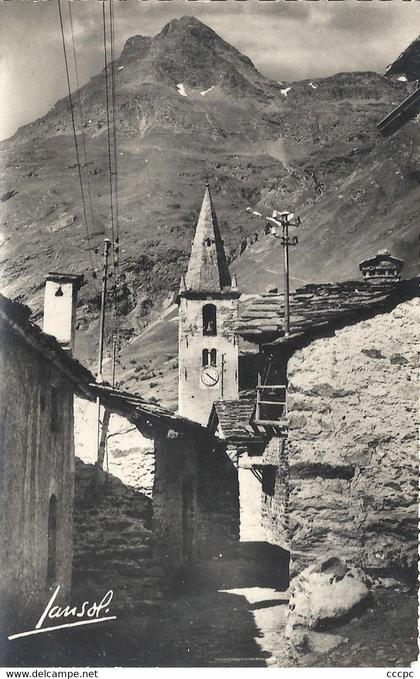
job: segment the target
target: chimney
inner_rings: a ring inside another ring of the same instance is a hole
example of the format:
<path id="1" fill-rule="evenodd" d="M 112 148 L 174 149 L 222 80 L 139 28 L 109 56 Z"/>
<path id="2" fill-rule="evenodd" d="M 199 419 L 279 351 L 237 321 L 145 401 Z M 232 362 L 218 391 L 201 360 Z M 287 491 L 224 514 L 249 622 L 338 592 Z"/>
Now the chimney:
<path id="1" fill-rule="evenodd" d="M 54 336 L 63 347 L 73 354 L 75 335 L 76 309 L 78 292 L 84 281 L 83 275 L 69 274 L 50 272 L 46 278 L 44 302 L 44 311 L 43 328 L 44 332 Z"/>

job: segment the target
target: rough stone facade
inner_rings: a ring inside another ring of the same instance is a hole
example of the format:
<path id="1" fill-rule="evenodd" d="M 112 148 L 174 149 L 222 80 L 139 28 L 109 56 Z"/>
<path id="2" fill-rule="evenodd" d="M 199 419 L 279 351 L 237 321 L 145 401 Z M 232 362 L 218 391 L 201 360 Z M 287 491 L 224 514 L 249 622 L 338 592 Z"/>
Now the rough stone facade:
<path id="1" fill-rule="evenodd" d="M 415 328 L 418 323 L 419 300 L 412 300 L 399 305 L 390 312 L 337 331 L 335 336 L 318 340 L 293 355 L 289 362 L 289 427 L 288 455 L 289 475 L 288 486 L 277 475 L 271 508 L 265 512 L 265 523 L 272 526 L 272 538 L 277 540 L 277 531 L 286 510 L 289 517 L 289 542 L 293 575 L 324 554 L 337 552 L 351 564 L 378 571 L 395 573 L 415 567 L 417 556 L 417 527 L 416 368 Z"/>
<path id="2" fill-rule="evenodd" d="M 262 469 L 261 523 L 265 531 L 266 539 L 271 543 L 289 551 L 289 468 L 286 439 L 274 437 L 269 441 L 265 454 L 266 465 Z"/>
<path id="3" fill-rule="evenodd" d="M 196 425 L 185 431 L 176 431 L 163 421 L 156 421 L 146 435 L 121 416 L 113 414 L 110 420 L 105 466 L 108 470 L 102 486 L 97 490 L 94 483 L 95 437 L 88 438 L 87 432 L 94 432 L 95 405 L 77 400 L 76 453 L 81 459 L 77 460 L 76 475 L 74 584 L 76 592 L 103 592 L 113 587 L 116 606 L 140 605 L 161 596 L 172 580 L 194 561 L 208 559 L 238 540 L 239 520 L 237 471 L 222 447 L 214 447 L 214 440 Z"/>
<path id="4" fill-rule="evenodd" d="M 0 597 L 4 619 L 2 629 L 11 633 L 21 630 L 8 628 L 19 621 L 36 623 L 55 587 L 60 584 L 62 599 L 67 597 L 70 589 L 72 554 L 72 513 L 74 483 L 73 400 L 74 384 L 58 365 L 41 353 L 33 337 L 19 334 L 6 323 L 0 322 L 1 347 L 0 356 L 0 481 L 0 531 L 2 544 L 0 566 Z"/>

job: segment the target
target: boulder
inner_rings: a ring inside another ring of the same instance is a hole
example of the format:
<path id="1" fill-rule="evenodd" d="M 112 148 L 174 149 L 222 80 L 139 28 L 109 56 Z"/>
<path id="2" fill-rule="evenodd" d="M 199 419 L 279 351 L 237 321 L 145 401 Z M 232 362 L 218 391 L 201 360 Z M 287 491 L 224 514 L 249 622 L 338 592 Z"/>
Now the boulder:
<path id="1" fill-rule="evenodd" d="M 359 613 L 370 600 L 370 592 L 371 580 L 359 569 L 351 567 L 339 556 L 332 556 L 318 561 L 300 573 L 291 583 L 289 606 L 286 616 L 286 628 L 285 632 L 291 649 L 300 652 L 309 652 L 323 645 L 323 639 L 328 642 L 325 647 L 331 647 L 345 640 L 335 635 L 316 635 L 321 630 L 331 628 L 334 624 L 344 621 L 354 614 Z"/>

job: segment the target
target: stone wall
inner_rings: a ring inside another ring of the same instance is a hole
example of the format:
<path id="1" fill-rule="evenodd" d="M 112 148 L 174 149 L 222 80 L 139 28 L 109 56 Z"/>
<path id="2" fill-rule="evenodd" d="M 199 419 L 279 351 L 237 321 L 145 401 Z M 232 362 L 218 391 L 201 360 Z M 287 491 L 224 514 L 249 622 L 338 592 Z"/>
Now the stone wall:
<path id="1" fill-rule="evenodd" d="M 137 606 L 161 596 L 173 578 L 194 560 L 208 558 L 220 552 L 225 545 L 237 541 L 239 532 L 237 473 L 224 448 L 215 449 L 213 439 L 193 426 L 185 431 L 173 431 L 165 421 L 155 420 L 147 437 L 123 417 L 111 415 L 108 438 L 105 482 L 99 489 L 95 488 L 93 464 L 96 456 L 95 432 L 96 405 L 77 400 L 76 451 L 78 455 L 76 471 L 74 587 L 79 596 L 104 593 L 110 588 L 114 589 L 115 607 Z"/>
<path id="2" fill-rule="evenodd" d="M 111 414 L 108 430 L 104 468 L 106 472 L 101 486 L 97 488 L 95 482 L 95 462 L 97 458 L 97 408 L 96 403 L 75 397 L 75 441 L 76 463 L 74 518 L 74 529 L 73 595 L 82 598 L 103 595 L 110 587 L 114 592 L 114 607 L 127 609 L 160 596 L 160 570 L 155 558 L 152 526 L 153 508 L 152 504 L 155 464 L 154 440 L 144 436 L 131 422 L 117 414 Z M 105 413 L 101 408 L 101 420 Z"/>
<path id="3" fill-rule="evenodd" d="M 9 628 L 17 622 L 17 614 L 35 624 L 51 595 L 51 590 L 60 584 L 62 600 L 68 597 L 70 587 L 72 552 L 72 516 L 74 461 L 73 426 L 73 385 L 65 375 L 30 344 L 12 330 L 2 326 L 0 348 L 0 423 L 0 527 L 1 549 L 0 574 L 0 596 L 2 612 L 5 616 L 3 631 L 12 633 L 21 630 Z M 50 500 L 53 496 L 51 517 L 55 514 L 55 529 L 49 521 Z M 48 576 L 49 543 L 50 547 L 50 572 Z M 8 607 L 14 612 L 6 616 Z"/>
<path id="4" fill-rule="evenodd" d="M 266 538 L 269 542 L 287 550 L 289 549 L 289 472 L 287 448 L 287 441 L 283 438 L 274 438 L 268 443 L 265 453 L 266 466 L 263 468 L 261 508 L 261 522 L 265 532 Z"/>
<path id="5" fill-rule="evenodd" d="M 106 473 L 99 488 L 95 484 L 95 467 L 76 458 L 74 526 L 73 600 L 100 600 L 110 588 L 114 591 L 113 609 L 117 610 L 135 607 L 140 610 L 142 605 L 160 596 L 160 570 L 154 556 L 154 538 L 152 528 L 152 499 L 134 487 L 123 483 L 120 478 L 110 473 Z"/>
<path id="6" fill-rule="evenodd" d="M 415 382 L 416 358 L 415 336 L 419 310 L 418 299 L 401 304 L 392 311 L 338 331 L 334 337 L 318 340 L 295 354 L 289 361 L 290 416 L 289 457 L 290 470 L 289 487 L 289 535 L 293 572 L 298 572 L 307 564 L 326 553 L 337 552 L 349 562 L 369 569 L 394 572 L 414 568 L 417 557 L 417 475 L 416 408 L 417 391 Z"/>
<path id="7" fill-rule="evenodd" d="M 228 545 L 239 540 L 239 516 L 237 471 L 222 447 L 213 450 L 211 437 L 190 436 L 167 429 L 159 432 L 155 440 L 156 460 L 156 474 L 153 501 L 155 530 L 159 538 L 160 549 L 171 568 L 180 567 L 196 559 L 205 559 L 216 555 Z M 192 517 L 187 517 L 189 503 Z M 192 490 L 192 497 L 188 500 L 189 491 Z M 192 488 L 188 489 L 188 483 L 192 483 Z"/>

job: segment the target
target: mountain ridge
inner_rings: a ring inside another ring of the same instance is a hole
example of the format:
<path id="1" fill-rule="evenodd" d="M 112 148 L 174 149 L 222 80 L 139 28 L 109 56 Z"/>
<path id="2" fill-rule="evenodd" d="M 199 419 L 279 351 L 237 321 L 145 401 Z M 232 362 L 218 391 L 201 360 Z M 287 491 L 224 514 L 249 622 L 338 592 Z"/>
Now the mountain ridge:
<path id="1" fill-rule="evenodd" d="M 301 215 L 300 244 L 292 253 L 292 284 L 357 277 L 357 262 L 383 246 L 405 259 L 407 276 L 414 272 L 420 172 L 418 123 L 410 122 L 397 136 L 385 141 L 377 132 L 376 123 L 406 97 L 412 85 L 372 72 L 346 73 L 310 80 L 277 83 L 258 73 L 251 61 L 201 22 L 190 18 L 171 21 L 155 37 L 132 36 L 115 62 L 117 95 L 116 108 L 122 280 L 120 296 L 123 338 L 128 351 L 134 337 L 170 305 L 186 265 L 205 184 L 209 180 L 227 254 L 244 293 L 262 291 L 279 269 L 280 248 L 260 237 L 264 224 L 253 220 L 244 210 L 249 204 L 263 212 L 286 208 Z M 26 300 L 40 316 L 44 275 L 51 269 L 86 273 L 88 284 L 82 289 L 79 313 L 81 357 L 90 364 L 93 360 L 99 299 L 90 270 L 88 245 L 85 236 L 67 96 L 57 102 L 45 116 L 22 128 L 0 145 L 5 167 L 0 178 L 0 226 L 3 236 L 2 277 L 6 294 Z M 89 179 L 94 212 L 94 222 L 89 224 L 92 248 L 99 247 L 110 228 L 105 95 L 105 74 L 103 70 L 80 89 L 88 161 L 82 168 L 84 183 Z M 76 98 L 75 113 L 79 141 L 82 127 Z M 99 272 L 101 258 L 92 251 Z"/>

